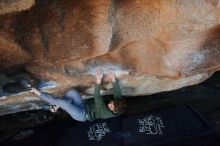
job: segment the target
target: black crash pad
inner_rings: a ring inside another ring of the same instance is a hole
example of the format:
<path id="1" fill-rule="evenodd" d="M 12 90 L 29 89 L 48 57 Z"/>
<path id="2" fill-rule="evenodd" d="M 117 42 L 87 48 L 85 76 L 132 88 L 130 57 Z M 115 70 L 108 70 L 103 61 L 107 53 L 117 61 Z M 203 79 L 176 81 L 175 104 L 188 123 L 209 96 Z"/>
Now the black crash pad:
<path id="1" fill-rule="evenodd" d="M 208 123 L 198 114 L 195 110 L 188 106 L 180 106 L 182 107 L 177 107 L 154 112 L 149 112 L 135 115 L 127 117 L 121 117 L 113 118 L 105 120 L 97 120 L 93 122 L 87 122 L 77 126 L 71 128 L 65 133 L 57 145 L 62 146 L 62 145 L 69 146 L 73 145 L 75 146 L 137 146 L 157 146 L 180 145 L 186 143 L 190 146 L 191 143 L 194 146 L 201 146 L 198 142 L 201 138 L 203 145 L 206 142 L 215 144 L 216 146 L 219 145 L 216 140 L 213 136 L 214 134 Z"/>
<path id="2" fill-rule="evenodd" d="M 98 120 L 94 122 L 87 122 L 73 127 L 68 129 L 68 131 L 64 134 L 59 143 L 60 146 L 73 146 L 71 145 L 78 146 L 122 146 L 123 144 L 123 138 L 121 137 L 122 127 L 122 118 L 118 117 L 117 118 L 113 118 L 106 120 Z"/>

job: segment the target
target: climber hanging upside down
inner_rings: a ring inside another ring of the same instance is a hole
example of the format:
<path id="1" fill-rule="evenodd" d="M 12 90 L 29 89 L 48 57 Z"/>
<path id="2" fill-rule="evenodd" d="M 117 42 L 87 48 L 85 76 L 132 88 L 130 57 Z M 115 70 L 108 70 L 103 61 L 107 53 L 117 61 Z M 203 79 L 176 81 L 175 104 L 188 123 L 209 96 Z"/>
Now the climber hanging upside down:
<path id="1" fill-rule="evenodd" d="M 55 105 L 55 109 L 59 108 L 59 107 L 63 109 L 69 113 L 73 119 L 77 120 L 78 121 L 85 121 L 87 120 L 92 121 L 96 119 L 105 119 L 117 116 L 121 114 L 125 111 L 126 105 L 126 100 L 122 98 L 121 94 L 121 90 L 117 79 L 116 78 L 115 72 L 111 69 L 109 70 L 108 75 L 112 81 L 114 93 L 114 99 L 112 100 L 106 105 L 103 98 L 100 95 L 100 89 L 103 76 L 103 72 L 101 69 L 97 69 L 96 72 L 96 83 L 94 93 L 94 100 L 83 100 L 79 93 L 75 90 L 68 91 L 64 96 L 63 98 L 59 98 L 55 97 L 52 95 L 47 93 L 41 92 L 35 88 L 32 88 L 31 91 L 32 92 L 37 95 L 42 99 L 46 101 L 51 105 Z M 31 85 L 27 85 L 25 86 L 29 86 Z"/>

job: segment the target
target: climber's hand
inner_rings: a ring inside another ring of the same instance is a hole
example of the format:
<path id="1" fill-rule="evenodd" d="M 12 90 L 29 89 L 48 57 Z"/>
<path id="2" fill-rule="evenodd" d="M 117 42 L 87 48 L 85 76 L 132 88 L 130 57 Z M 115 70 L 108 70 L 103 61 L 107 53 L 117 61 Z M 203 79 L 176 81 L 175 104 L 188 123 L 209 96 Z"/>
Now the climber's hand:
<path id="1" fill-rule="evenodd" d="M 103 69 L 97 69 L 96 72 L 96 82 L 97 84 L 101 84 L 102 79 L 104 75 L 103 71 L 101 70 Z"/>

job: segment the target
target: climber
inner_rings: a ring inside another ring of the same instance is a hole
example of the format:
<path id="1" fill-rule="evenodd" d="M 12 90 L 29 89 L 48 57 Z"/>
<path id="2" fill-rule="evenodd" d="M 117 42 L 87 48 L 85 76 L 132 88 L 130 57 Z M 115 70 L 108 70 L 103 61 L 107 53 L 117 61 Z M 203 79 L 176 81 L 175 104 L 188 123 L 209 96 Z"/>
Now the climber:
<path id="1" fill-rule="evenodd" d="M 114 99 L 113 99 L 106 105 L 103 98 L 100 95 L 100 89 L 103 76 L 103 72 L 101 69 L 97 69 L 96 72 L 96 83 L 94 93 L 94 99 L 90 100 L 89 99 L 85 100 L 83 100 L 79 93 L 77 91 L 73 90 L 69 91 L 65 94 L 63 98 L 57 98 L 47 93 L 41 92 L 35 88 L 32 88 L 30 91 L 35 94 L 39 96 L 42 99 L 53 105 L 56 105 L 56 110 L 60 107 L 69 113 L 73 119 L 83 122 L 87 120 L 92 121 L 96 119 L 105 119 L 117 116 L 121 114 L 125 111 L 126 105 L 126 101 L 121 96 L 121 90 L 117 79 L 116 78 L 115 72 L 111 69 L 109 70 L 108 75 L 110 77 L 111 81 L 113 84 L 114 95 Z"/>

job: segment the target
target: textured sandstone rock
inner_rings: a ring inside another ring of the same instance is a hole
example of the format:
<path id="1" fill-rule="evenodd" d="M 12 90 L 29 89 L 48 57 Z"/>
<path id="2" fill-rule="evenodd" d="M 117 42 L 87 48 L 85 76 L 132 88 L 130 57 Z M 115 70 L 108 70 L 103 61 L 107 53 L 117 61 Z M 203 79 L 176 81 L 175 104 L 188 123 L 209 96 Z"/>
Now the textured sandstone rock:
<path id="1" fill-rule="evenodd" d="M 59 89 L 51 90 L 52 92 L 61 94 L 72 87 L 80 87 L 82 92 L 91 95 L 94 83 L 94 72 L 97 67 L 102 67 L 105 71 L 110 67 L 115 69 L 117 73 L 122 72 L 126 74 L 119 76 L 124 95 L 146 95 L 164 91 L 168 91 L 202 82 L 212 74 L 220 69 L 220 0 L 113 0 L 83 0 L 79 1 L 75 0 L 70 1 L 66 0 L 38 0 L 30 9 L 22 12 L 7 14 L 0 16 L 0 65 L 2 69 L 17 64 L 24 64 L 27 70 L 32 73 L 38 78 L 44 80 L 56 80 L 59 84 Z M 106 82 L 106 88 L 111 88 Z"/>
<path id="2" fill-rule="evenodd" d="M 36 0 L 0 0 L 0 15 L 2 14 L 13 13 L 11 12 L 16 12 L 28 9 L 32 7 L 34 5 L 35 1 Z"/>

